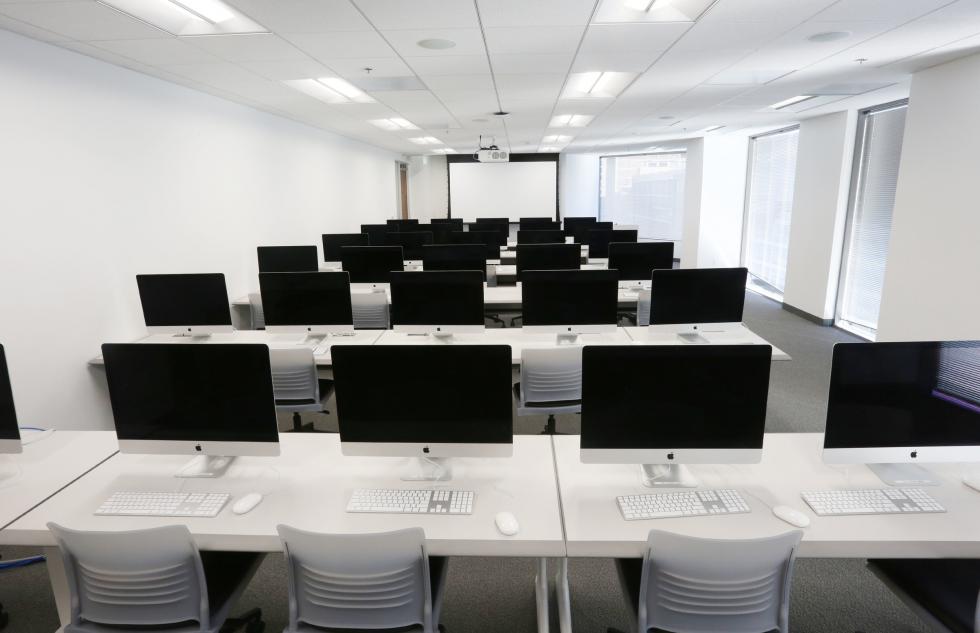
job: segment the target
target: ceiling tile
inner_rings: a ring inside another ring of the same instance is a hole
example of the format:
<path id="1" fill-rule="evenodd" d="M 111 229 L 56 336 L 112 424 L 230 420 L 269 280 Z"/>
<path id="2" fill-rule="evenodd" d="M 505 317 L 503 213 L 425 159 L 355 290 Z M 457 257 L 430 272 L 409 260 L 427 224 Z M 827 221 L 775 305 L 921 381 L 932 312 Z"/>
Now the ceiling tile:
<path id="1" fill-rule="evenodd" d="M 0 5 L 0 13 L 43 29 L 82 41 L 172 37 L 163 31 L 95 2 L 37 2 L 35 3 L 13 3 Z"/>
<path id="2" fill-rule="evenodd" d="M 601 0 L 592 23 L 627 23 L 650 22 L 694 22 L 715 0 L 673 0 L 658 3 L 648 11 L 644 12 L 630 8 L 621 0 Z"/>
<path id="3" fill-rule="evenodd" d="M 400 30 L 387 30 L 382 33 L 396 51 L 403 57 L 418 57 L 431 56 L 442 57 L 462 55 L 485 55 L 486 51 L 481 31 L 477 28 L 471 29 Z M 426 39 L 445 39 L 454 42 L 455 46 L 448 49 L 429 49 L 419 46 L 418 42 Z"/>
<path id="4" fill-rule="evenodd" d="M 403 29 L 439 29 L 478 28 L 478 22 L 473 1 L 456 0 L 354 0 L 355 4 L 359 7 L 378 30 Z"/>
<path id="5" fill-rule="evenodd" d="M 565 26 L 584 26 L 588 23 L 595 4 L 594 0 L 477 0 L 484 27 Z"/>
<path id="6" fill-rule="evenodd" d="M 502 102 L 506 109 L 513 111 L 512 103 L 518 100 L 531 99 L 543 99 L 548 100 L 549 107 L 553 105 L 558 96 L 565 78 L 564 74 L 531 74 L 509 75 L 495 74 L 497 88 Z"/>
<path id="7" fill-rule="evenodd" d="M 485 29 L 488 49 L 491 55 L 506 54 L 549 54 L 574 53 L 578 46 L 584 32 L 584 27 L 554 26 L 556 27 L 502 27 Z"/>
<path id="8" fill-rule="evenodd" d="M 415 57 L 404 57 L 407 64 L 420 76 L 460 75 L 475 74 L 491 74 L 486 54 L 479 55 L 467 55 Z"/>
<path id="9" fill-rule="evenodd" d="M 413 71 L 398 57 L 382 57 L 380 58 L 346 58 L 324 59 L 323 63 L 341 76 L 346 78 L 359 77 L 400 77 L 412 75 Z M 369 73 L 365 68 L 372 68 Z"/>
<path id="10" fill-rule="evenodd" d="M 315 34 L 303 33 L 296 34 L 291 33 L 283 35 L 285 39 L 291 42 L 313 57 L 321 61 L 326 59 L 343 58 L 382 57 L 394 57 L 395 55 L 391 48 L 376 31 L 346 31 L 344 32 L 320 33 Z"/>
<path id="11" fill-rule="evenodd" d="M 951 0 L 841 0 L 830 6 L 813 18 L 818 21 L 879 21 L 894 20 L 902 22 L 919 17 L 944 5 L 948 4 Z"/>
<path id="12" fill-rule="evenodd" d="M 593 71 L 594 70 L 640 72 L 644 71 L 665 51 L 691 27 L 687 23 L 648 23 L 646 24 L 594 25 L 589 28 L 576 60 L 574 68 L 575 72 Z"/>
<path id="13" fill-rule="evenodd" d="M 766 44 L 789 30 L 786 25 L 773 22 L 740 22 L 735 24 L 724 22 L 710 22 L 704 21 L 693 25 L 688 32 L 682 36 L 676 46 L 677 51 L 714 50 L 721 48 L 735 48 L 756 49 L 761 48 Z"/>
<path id="14" fill-rule="evenodd" d="M 838 2 L 838 0 L 793 0 L 789 2 L 785 0 L 719 0 L 702 16 L 699 22 L 739 22 L 754 21 L 787 24 L 798 24 L 814 16 L 824 9 Z"/>
<path id="15" fill-rule="evenodd" d="M 273 32 L 282 33 L 321 33 L 339 31 L 371 30 L 371 26 L 361 13 L 347 0 L 226 0 L 238 8 L 244 13 Z"/>
<path id="16" fill-rule="evenodd" d="M 563 74 L 568 72 L 573 58 L 572 54 L 562 53 L 564 54 L 536 55 L 496 55 L 492 56 L 493 69 L 495 73 L 504 74 L 540 74 L 559 73 Z"/>
<path id="17" fill-rule="evenodd" d="M 168 38 L 170 39 L 118 40 L 102 42 L 92 42 L 93 45 L 103 49 L 148 65 L 156 66 L 178 64 L 187 64 L 211 62 L 221 62 L 219 58 L 195 46 L 186 39 Z"/>
<path id="18" fill-rule="evenodd" d="M 278 81 L 297 79 L 322 77 L 332 75 L 333 71 L 317 61 L 309 59 L 297 60 L 243 62 L 239 65 L 267 79 Z"/>
<path id="19" fill-rule="evenodd" d="M 273 34 L 203 36 L 193 38 L 193 44 L 203 50 L 229 61 L 235 62 L 301 60 L 309 57 L 292 44 Z"/>
<path id="20" fill-rule="evenodd" d="M 68 37 L 0 14 L 0 28 L 8 30 L 40 41 L 49 42 L 63 41 L 69 39 Z M 0 12 L 4 5 L 0 4 Z"/>

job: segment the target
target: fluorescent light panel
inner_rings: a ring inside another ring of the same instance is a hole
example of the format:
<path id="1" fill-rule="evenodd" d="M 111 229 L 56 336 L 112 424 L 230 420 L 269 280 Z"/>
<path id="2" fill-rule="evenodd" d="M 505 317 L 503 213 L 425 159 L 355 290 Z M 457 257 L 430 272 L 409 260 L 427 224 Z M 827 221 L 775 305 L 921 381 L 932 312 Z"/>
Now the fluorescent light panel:
<path id="1" fill-rule="evenodd" d="M 542 153 L 557 153 L 561 151 L 561 148 L 548 146 L 540 147 L 538 151 Z"/>
<path id="2" fill-rule="evenodd" d="M 542 142 L 549 145 L 554 145 L 567 144 L 574 138 L 569 135 L 548 135 L 543 138 Z"/>
<path id="3" fill-rule="evenodd" d="M 771 105 L 769 107 L 776 110 L 784 108 L 810 99 L 814 98 L 814 95 L 799 95 L 778 102 Z"/>
<path id="4" fill-rule="evenodd" d="M 387 118 L 385 119 L 381 119 L 371 120 L 370 123 L 382 129 L 390 131 L 409 130 L 416 130 L 420 128 L 405 119 L 401 118 Z"/>
<path id="5" fill-rule="evenodd" d="M 635 77 L 637 73 L 591 71 L 572 74 L 564 92 L 561 98 L 616 98 Z"/>
<path id="6" fill-rule="evenodd" d="M 336 78 L 321 78 L 317 79 L 288 80 L 283 83 L 308 95 L 330 104 L 359 103 L 372 103 L 376 101 L 368 95 L 342 79 Z"/>
<path id="7" fill-rule="evenodd" d="M 453 154 L 457 153 L 455 149 L 449 148 L 438 148 L 434 150 L 433 149 L 434 153 L 441 154 Z"/>
<path id="8" fill-rule="evenodd" d="M 228 34 L 261 34 L 269 31 L 220 0 L 98 0 L 101 4 L 157 27 L 176 36 L 223 35 Z"/>
<path id="9" fill-rule="evenodd" d="M 714 126 L 709 126 L 702 129 L 697 132 L 699 133 L 709 133 L 725 127 L 724 125 L 712 125 Z"/>
<path id="10" fill-rule="evenodd" d="M 639 11 L 648 12 L 658 3 L 658 0 L 625 0 L 624 4 L 629 8 Z"/>
<path id="11" fill-rule="evenodd" d="M 574 127 L 576 128 L 585 127 L 593 120 L 594 116 L 590 115 L 569 114 L 567 115 L 558 115 L 552 118 L 549 127 L 555 128 L 564 127 Z"/>
<path id="12" fill-rule="evenodd" d="M 423 137 L 419 137 L 409 138 L 408 140 L 416 144 L 423 145 L 435 145 L 442 144 L 442 141 L 434 137 L 430 136 L 425 136 Z"/>

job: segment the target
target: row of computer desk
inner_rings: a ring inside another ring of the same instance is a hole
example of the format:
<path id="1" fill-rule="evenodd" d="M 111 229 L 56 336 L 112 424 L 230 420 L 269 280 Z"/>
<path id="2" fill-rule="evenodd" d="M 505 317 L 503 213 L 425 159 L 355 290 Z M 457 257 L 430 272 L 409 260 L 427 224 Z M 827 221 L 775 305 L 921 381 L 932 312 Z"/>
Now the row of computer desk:
<path id="1" fill-rule="evenodd" d="M 201 550 L 281 552 L 278 523 L 321 532 L 368 533 L 418 526 L 424 528 L 431 555 L 525 557 L 539 558 L 536 590 L 539 631 L 549 630 L 548 558 L 557 558 L 556 583 L 560 631 L 572 631 L 566 557 L 642 557 L 652 527 L 707 538 L 748 538 L 769 536 L 792 529 L 769 511 L 773 505 L 784 504 L 800 508 L 812 518 L 797 555 L 805 557 L 872 558 L 980 558 L 980 506 L 975 492 L 960 483 L 957 465 L 934 465 L 929 468 L 944 481 L 929 492 L 947 509 L 947 513 L 818 517 L 799 500 L 801 491 L 813 489 L 878 487 L 881 481 L 865 466 L 831 467 L 821 461 L 821 434 L 766 434 L 761 464 L 690 466 L 704 488 L 734 488 L 742 492 L 752 512 L 745 514 L 625 522 L 618 511 L 616 496 L 647 493 L 635 465 L 581 464 L 578 436 L 515 436 L 512 458 L 455 458 L 453 479 L 444 486 L 475 491 L 476 499 L 472 515 L 406 515 L 346 513 L 347 500 L 355 489 L 413 487 L 399 480 L 406 459 L 343 456 L 336 434 L 282 434 L 279 457 L 242 457 L 219 479 L 177 479 L 172 476 L 187 457 L 118 454 L 114 433 L 106 431 L 59 431 L 24 447 L 22 455 L 0 456 L 0 544 L 43 547 L 62 623 L 68 611 L 66 579 L 54 541 L 45 524 L 51 521 L 81 530 L 121 530 L 145 528 L 180 522 L 187 525 Z M 227 506 L 216 518 L 96 517 L 93 513 L 106 497 L 120 488 L 153 491 L 231 492 L 233 497 L 258 490 L 265 496 L 261 504 L 248 514 L 234 515 Z M 495 529 L 494 515 L 502 510 L 513 513 L 521 524 L 519 533 L 506 537 Z"/>

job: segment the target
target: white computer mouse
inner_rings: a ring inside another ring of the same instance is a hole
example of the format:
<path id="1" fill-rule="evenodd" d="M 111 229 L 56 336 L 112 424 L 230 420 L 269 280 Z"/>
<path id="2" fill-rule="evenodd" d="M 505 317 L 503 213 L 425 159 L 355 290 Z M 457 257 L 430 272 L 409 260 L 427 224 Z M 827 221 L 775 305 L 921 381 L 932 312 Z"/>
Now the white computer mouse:
<path id="1" fill-rule="evenodd" d="M 782 505 L 777 505 L 772 508 L 773 514 L 778 518 L 796 527 L 803 528 L 810 525 L 810 518 L 801 511 L 790 506 Z"/>
<path id="2" fill-rule="evenodd" d="M 518 533 L 520 528 L 516 518 L 511 512 L 498 512 L 495 517 L 495 523 L 498 530 L 501 534 L 508 536 L 514 535 Z"/>
<path id="3" fill-rule="evenodd" d="M 232 507 L 232 512 L 239 515 L 245 514 L 249 512 L 257 506 L 262 500 L 264 496 L 259 493 L 248 493 L 237 500 Z"/>
<path id="4" fill-rule="evenodd" d="M 963 483 L 967 486 L 973 489 L 978 492 L 980 492 L 980 475 L 970 475 L 963 478 Z"/>

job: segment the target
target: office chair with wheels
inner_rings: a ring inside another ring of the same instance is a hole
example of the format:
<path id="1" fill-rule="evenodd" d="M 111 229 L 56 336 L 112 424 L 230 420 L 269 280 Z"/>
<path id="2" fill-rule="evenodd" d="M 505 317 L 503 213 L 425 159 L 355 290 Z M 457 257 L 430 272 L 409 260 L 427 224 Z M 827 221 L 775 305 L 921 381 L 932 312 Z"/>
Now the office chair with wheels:
<path id="1" fill-rule="evenodd" d="M 803 535 L 803 531 L 795 530 L 772 537 L 753 539 L 708 539 L 691 537 L 652 529 L 648 537 L 646 554 L 643 559 L 617 559 L 617 566 L 624 589 L 637 617 L 637 631 L 644 633 L 660 630 L 676 633 L 729 633 L 736 630 L 741 633 L 788 632 L 790 589 L 796 549 Z"/>
<path id="2" fill-rule="evenodd" d="M 944 633 L 980 633 L 980 559 L 881 559 L 868 561 L 868 567 L 890 590 L 933 630 Z"/>
<path id="3" fill-rule="evenodd" d="M 548 414 L 548 420 L 542 435 L 558 435 L 555 414 L 581 412 L 582 382 L 582 349 L 579 345 L 553 348 L 526 348 L 522 350 L 521 359 L 520 382 L 514 385 L 514 393 L 518 403 L 517 416 L 543 415 Z"/>
<path id="4" fill-rule="evenodd" d="M 257 293 L 250 293 L 248 296 L 250 309 L 251 321 L 250 325 L 252 330 L 265 330 L 265 325 L 264 312 L 261 294 Z"/>
<path id="5" fill-rule="evenodd" d="M 303 424 L 301 412 L 316 412 L 329 413 L 325 406 L 333 390 L 333 380 L 319 378 L 312 349 L 304 347 L 297 347 L 293 349 L 270 348 L 270 358 L 276 410 L 293 413 L 293 432 L 316 432 L 312 422 Z"/>
<path id="6" fill-rule="evenodd" d="M 359 292 L 351 294 L 354 329 L 389 329 L 389 306 L 387 294 L 383 292 L 376 292 L 366 293 Z"/>
<path id="7" fill-rule="evenodd" d="M 289 600 L 289 624 L 283 633 L 316 633 L 324 630 L 359 631 L 393 630 L 416 633 L 435 633 L 443 629 L 438 625 L 448 563 L 448 558 L 427 556 L 424 531 L 418 528 L 371 534 L 321 534 L 279 525 L 278 529 L 286 559 Z"/>
<path id="8" fill-rule="evenodd" d="M 233 552 L 199 552 L 186 526 L 181 525 L 117 532 L 71 530 L 49 522 L 48 527 L 54 535 L 63 559 L 70 598 L 70 620 L 62 630 L 66 633 L 119 633 L 123 631 L 146 630 L 169 633 L 227 633 L 244 628 L 247 633 L 262 633 L 265 627 L 257 608 L 236 619 L 227 617 L 230 609 L 243 592 L 263 559 L 264 554 Z"/>

